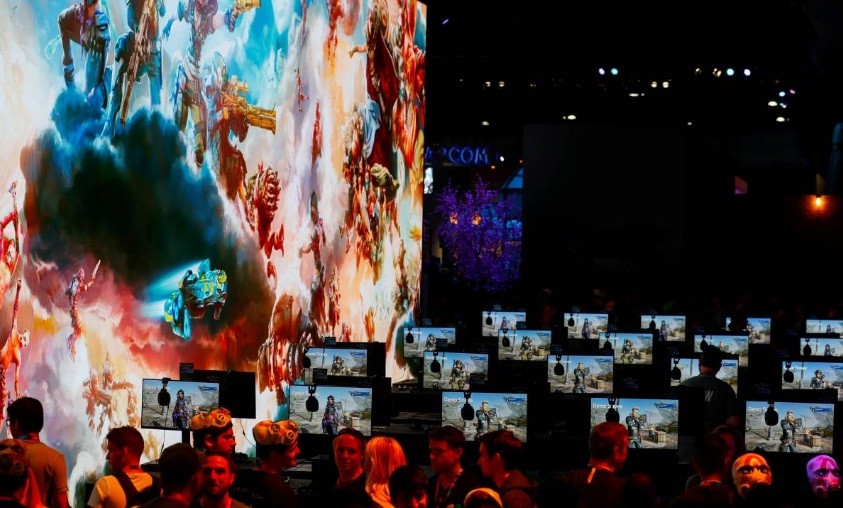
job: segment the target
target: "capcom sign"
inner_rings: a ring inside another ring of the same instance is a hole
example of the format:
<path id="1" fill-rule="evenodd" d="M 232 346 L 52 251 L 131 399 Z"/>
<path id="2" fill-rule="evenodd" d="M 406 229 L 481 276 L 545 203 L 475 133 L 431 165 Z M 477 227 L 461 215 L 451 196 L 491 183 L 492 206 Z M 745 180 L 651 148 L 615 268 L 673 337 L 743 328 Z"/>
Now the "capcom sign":
<path id="1" fill-rule="evenodd" d="M 426 147 L 424 156 L 425 164 L 431 164 L 441 159 L 444 162 L 459 166 L 481 166 L 490 164 L 489 148 L 485 147 L 465 146 L 458 146 Z"/>

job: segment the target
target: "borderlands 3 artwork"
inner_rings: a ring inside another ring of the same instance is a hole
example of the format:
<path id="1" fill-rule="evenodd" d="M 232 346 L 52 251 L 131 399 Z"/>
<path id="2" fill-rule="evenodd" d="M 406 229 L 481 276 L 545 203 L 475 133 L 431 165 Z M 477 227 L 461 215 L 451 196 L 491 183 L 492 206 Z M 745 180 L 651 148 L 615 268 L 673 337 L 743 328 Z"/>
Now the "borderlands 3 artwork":
<path id="1" fill-rule="evenodd" d="M 105 435 L 112 426 L 139 425 L 142 378 L 179 377 L 179 362 L 194 362 L 195 368 L 256 372 L 257 420 L 286 416 L 287 386 L 300 376 L 305 348 L 333 335 L 340 341 L 387 343 L 386 374 L 396 382 L 411 376 L 395 344 L 397 329 L 414 321 L 420 288 L 426 5 L 412 0 L 91 0 L 39 2 L 2 0 L 0 72 L 0 207 L 2 246 L 0 269 L 0 329 L 3 411 L 10 400 L 27 394 L 44 402 L 47 422 L 40 438 L 65 453 L 72 490 L 104 469 Z M 149 459 L 181 436 L 143 429 Z M 251 428 L 255 421 L 237 420 L 234 431 Z M 0 418 L 0 434 L 9 433 Z"/>

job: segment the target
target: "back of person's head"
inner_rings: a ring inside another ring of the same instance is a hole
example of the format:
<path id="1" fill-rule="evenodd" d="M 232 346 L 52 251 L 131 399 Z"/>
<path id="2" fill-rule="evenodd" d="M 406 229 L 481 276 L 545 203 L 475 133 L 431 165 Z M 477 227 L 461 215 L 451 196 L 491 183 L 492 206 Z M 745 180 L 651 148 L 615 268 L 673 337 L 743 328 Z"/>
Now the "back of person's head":
<path id="1" fill-rule="evenodd" d="M 438 441 L 445 442 L 449 448 L 456 449 L 464 449 L 466 439 L 463 431 L 452 425 L 445 425 L 431 430 L 428 435 L 428 439 L 432 441 Z"/>
<path id="2" fill-rule="evenodd" d="M 499 494 L 494 490 L 490 488 L 476 488 L 467 493 L 463 503 L 463 508 L 503 508 L 503 502 Z"/>
<path id="3" fill-rule="evenodd" d="M 162 482 L 164 493 L 181 490 L 189 486 L 200 467 L 200 460 L 198 452 L 192 447 L 185 443 L 176 443 L 164 449 L 158 461 L 159 471 Z"/>
<path id="4" fill-rule="evenodd" d="M 14 439 L 5 439 L 0 442 L 0 495 L 7 496 L 11 496 L 17 493 L 23 488 L 27 481 L 29 476 L 30 463 L 26 454 L 26 444 L 22 441 Z"/>
<path id="5" fill-rule="evenodd" d="M 524 445 L 522 441 L 516 437 L 512 431 L 506 430 L 498 430 L 483 434 L 478 440 L 480 444 L 485 445 L 485 449 L 488 456 L 492 456 L 496 453 L 500 455 L 506 470 L 512 470 L 518 467 L 524 454 Z"/>
<path id="6" fill-rule="evenodd" d="M 692 458 L 692 463 L 701 475 L 707 475 L 718 474 L 726 476 L 732 462 L 731 457 L 731 449 L 720 435 L 714 434 L 709 434 L 699 438 L 695 444 L 694 454 Z"/>
<path id="7" fill-rule="evenodd" d="M 706 367 L 714 370 L 718 370 L 722 367 L 723 353 L 719 347 L 712 345 L 707 345 L 702 351 L 699 361 L 700 366 Z"/>
<path id="8" fill-rule="evenodd" d="M 143 437 L 139 431 L 133 427 L 129 426 L 121 426 L 110 430 L 106 437 L 110 443 L 118 447 L 127 449 L 133 457 L 140 458 L 143 453 L 145 445 Z"/>
<path id="9" fill-rule="evenodd" d="M 233 424 L 230 411 L 221 407 L 208 412 L 203 411 L 191 418 L 190 427 L 193 433 L 193 445 L 198 450 L 205 450 L 207 441 L 214 441 L 229 429 L 233 427 Z"/>
<path id="10" fill-rule="evenodd" d="M 623 483 L 621 490 L 621 506 L 625 508 L 652 508 L 657 506 L 658 502 L 658 498 L 657 487 L 650 476 L 641 472 L 636 472 L 629 475 Z"/>
<path id="11" fill-rule="evenodd" d="M 602 422 L 594 426 L 589 437 L 589 454 L 591 458 L 601 460 L 607 460 L 612 458 L 619 447 L 624 448 L 628 446 L 628 430 L 624 425 L 614 422 Z"/>
<path id="12" fill-rule="evenodd" d="M 369 440 L 366 445 L 365 454 L 365 465 L 367 474 L 366 483 L 367 488 L 372 485 L 378 484 L 383 485 L 388 484 L 389 478 L 394 470 L 403 465 L 407 464 L 407 460 L 403 449 L 398 441 L 392 437 L 384 436 L 376 436 Z"/>
<path id="13" fill-rule="evenodd" d="M 391 474 L 388 481 L 390 497 L 391 502 L 397 507 L 406 506 L 410 506 L 413 500 L 419 500 L 424 497 L 426 497 L 428 481 L 427 475 L 424 469 L 417 465 L 404 464 L 395 469 Z"/>
<path id="14" fill-rule="evenodd" d="M 720 436 L 724 441 L 729 449 L 730 457 L 730 462 L 746 452 L 746 446 L 744 437 L 739 429 L 731 425 L 722 424 L 712 429 L 709 434 L 711 434 Z"/>
<path id="15" fill-rule="evenodd" d="M 10 404 L 7 411 L 9 420 L 15 420 L 23 433 L 39 433 L 43 429 L 44 421 L 44 412 L 42 403 L 37 399 L 30 397 L 20 397 Z"/>
<path id="16" fill-rule="evenodd" d="M 273 450 L 283 454 L 292 447 L 296 446 L 299 435 L 299 426 L 294 420 L 280 420 L 274 422 L 270 420 L 263 420 L 254 425 L 252 432 L 256 445 L 256 458 L 264 460 L 269 458 Z"/>

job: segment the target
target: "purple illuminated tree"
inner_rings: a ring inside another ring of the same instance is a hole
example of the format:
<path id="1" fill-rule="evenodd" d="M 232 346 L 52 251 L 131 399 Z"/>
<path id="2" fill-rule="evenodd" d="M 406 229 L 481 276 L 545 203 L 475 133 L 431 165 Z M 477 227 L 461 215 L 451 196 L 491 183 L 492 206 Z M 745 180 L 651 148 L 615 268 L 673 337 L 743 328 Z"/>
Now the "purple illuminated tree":
<path id="1" fill-rule="evenodd" d="M 519 201 L 513 196 L 504 196 L 497 190 L 488 188 L 479 175 L 474 187 L 461 194 L 449 184 L 441 192 L 435 204 L 434 213 L 442 219 L 438 234 L 443 247 L 451 256 L 455 275 L 474 289 L 491 292 L 509 289 L 520 279 L 521 239 L 521 211 Z"/>

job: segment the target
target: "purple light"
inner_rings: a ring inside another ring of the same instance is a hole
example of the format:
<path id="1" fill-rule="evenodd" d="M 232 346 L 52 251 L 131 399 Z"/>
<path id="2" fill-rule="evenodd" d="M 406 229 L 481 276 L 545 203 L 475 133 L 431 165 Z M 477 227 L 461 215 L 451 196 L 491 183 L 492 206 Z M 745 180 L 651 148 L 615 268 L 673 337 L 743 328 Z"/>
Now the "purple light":
<path id="1" fill-rule="evenodd" d="M 449 18 L 446 18 L 442 20 L 441 25 L 443 25 L 443 26 L 449 23 Z"/>

